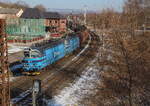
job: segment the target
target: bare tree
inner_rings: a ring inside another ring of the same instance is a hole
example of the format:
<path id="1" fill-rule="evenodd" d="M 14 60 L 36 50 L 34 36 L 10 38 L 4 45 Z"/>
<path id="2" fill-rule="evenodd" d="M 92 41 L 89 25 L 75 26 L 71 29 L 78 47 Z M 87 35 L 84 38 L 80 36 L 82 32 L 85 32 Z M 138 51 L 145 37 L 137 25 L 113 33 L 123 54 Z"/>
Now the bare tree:
<path id="1" fill-rule="evenodd" d="M 0 6 L 2 6 L 4 8 L 18 8 L 16 9 L 21 8 L 23 9 L 28 7 L 30 6 L 25 2 L 23 1 L 18 1 L 15 3 L 8 2 L 4 1 L 6 2 L 0 2 Z"/>
<path id="2" fill-rule="evenodd" d="M 46 8 L 41 4 L 37 5 L 33 8 L 36 8 L 40 10 L 41 11 L 46 11 Z"/>
<path id="3" fill-rule="evenodd" d="M 93 104 L 97 106 L 101 105 L 102 106 L 149 106 L 150 104 L 150 87 L 149 83 L 150 77 L 150 71 L 149 73 L 150 67 L 150 54 L 149 56 L 150 51 L 150 47 L 148 46 L 150 43 L 150 39 L 148 31 L 147 33 L 136 35 L 135 30 L 142 26 L 145 21 L 145 17 L 149 17 L 149 8 L 145 7 L 144 8 L 138 0 L 131 0 L 126 2 L 123 13 L 119 14 L 113 11 L 104 11 L 100 14 L 97 15 L 97 20 L 95 20 L 95 23 L 102 25 L 105 30 L 101 35 L 105 33 L 105 35 L 103 35 L 104 48 L 100 51 L 103 52 L 101 59 L 99 59 L 99 66 L 104 68 L 101 69 L 100 76 L 102 78 L 102 82 L 97 89 L 97 95 L 94 96 L 89 103 Z M 89 101 L 89 99 L 86 100 Z"/>

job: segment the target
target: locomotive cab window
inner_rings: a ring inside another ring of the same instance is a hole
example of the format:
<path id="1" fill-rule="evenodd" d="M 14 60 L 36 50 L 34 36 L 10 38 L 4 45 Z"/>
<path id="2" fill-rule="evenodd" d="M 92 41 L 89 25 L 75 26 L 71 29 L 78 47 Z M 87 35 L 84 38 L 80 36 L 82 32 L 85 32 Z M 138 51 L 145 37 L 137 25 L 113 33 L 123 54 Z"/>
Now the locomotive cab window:
<path id="1" fill-rule="evenodd" d="M 33 51 L 32 50 L 31 57 L 41 57 L 41 54 L 37 51 Z"/>
<path id="2" fill-rule="evenodd" d="M 29 48 L 28 48 L 24 50 L 24 56 L 26 57 L 30 57 L 30 53 L 31 49 Z"/>
<path id="3" fill-rule="evenodd" d="M 28 51 L 24 51 L 24 56 L 26 57 L 30 57 L 30 55 Z"/>

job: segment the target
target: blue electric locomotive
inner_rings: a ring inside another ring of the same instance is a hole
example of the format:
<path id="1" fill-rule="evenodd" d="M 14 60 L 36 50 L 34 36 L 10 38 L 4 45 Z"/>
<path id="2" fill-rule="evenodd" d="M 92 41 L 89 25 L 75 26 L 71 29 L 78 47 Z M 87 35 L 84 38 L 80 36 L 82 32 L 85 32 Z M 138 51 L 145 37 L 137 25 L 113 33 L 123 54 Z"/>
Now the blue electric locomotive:
<path id="1" fill-rule="evenodd" d="M 78 48 L 80 43 L 79 42 L 79 37 L 75 34 L 71 34 L 71 36 L 67 36 L 67 37 L 57 41 L 50 41 L 44 42 L 44 44 L 37 45 L 35 46 L 24 50 L 23 68 L 23 70 L 24 70 L 26 74 L 33 74 L 33 73 L 37 75 L 38 73 L 39 75 L 39 70 L 40 70 L 49 65 L 52 64 L 62 58 L 66 55 L 70 53 Z"/>

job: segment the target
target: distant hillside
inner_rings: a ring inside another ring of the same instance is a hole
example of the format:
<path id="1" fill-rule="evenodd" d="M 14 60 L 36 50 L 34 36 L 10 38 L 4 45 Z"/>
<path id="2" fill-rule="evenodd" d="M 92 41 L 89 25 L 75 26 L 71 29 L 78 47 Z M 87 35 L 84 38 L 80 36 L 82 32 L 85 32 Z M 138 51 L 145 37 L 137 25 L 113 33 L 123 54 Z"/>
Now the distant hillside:
<path id="1" fill-rule="evenodd" d="M 60 12 L 58 13 L 67 14 L 71 13 L 74 14 L 79 14 L 84 13 L 84 10 L 78 9 L 60 9 L 48 8 L 47 11 Z M 95 13 L 97 11 L 94 11 L 88 10 L 87 13 Z"/>

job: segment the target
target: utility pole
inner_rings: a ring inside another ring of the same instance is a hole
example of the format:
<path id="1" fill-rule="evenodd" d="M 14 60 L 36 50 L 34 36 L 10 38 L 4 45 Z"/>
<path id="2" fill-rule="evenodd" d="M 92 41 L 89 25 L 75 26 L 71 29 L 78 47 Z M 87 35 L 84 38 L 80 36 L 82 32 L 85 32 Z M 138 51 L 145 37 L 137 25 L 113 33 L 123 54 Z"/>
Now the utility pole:
<path id="1" fill-rule="evenodd" d="M 6 23 L 4 19 L 0 19 L 0 106 L 9 106 L 10 104 L 10 91 L 9 78 L 8 63 L 8 57 L 7 38 L 5 31 L 5 27 Z"/>
<path id="2" fill-rule="evenodd" d="M 86 23 L 87 21 L 87 6 L 85 4 L 84 9 L 84 25 L 88 24 Z"/>
<path id="3" fill-rule="evenodd" d="M 34 90 L 32 93 L 32 105 L 35 106 L 36 106 L 36 96 L 37 94 Z"/>
<path id="4" fill-rule="evenodd" d="M 39 80 L 34 80 L 33 82 L 32 95 L 32 106 L 36 106 L 37 102 L 36 104 L 36 100 L 38 95 L 41 91 L 41 81 Z"/>

